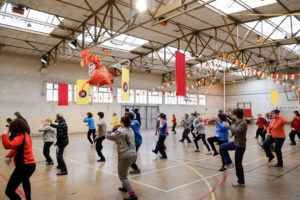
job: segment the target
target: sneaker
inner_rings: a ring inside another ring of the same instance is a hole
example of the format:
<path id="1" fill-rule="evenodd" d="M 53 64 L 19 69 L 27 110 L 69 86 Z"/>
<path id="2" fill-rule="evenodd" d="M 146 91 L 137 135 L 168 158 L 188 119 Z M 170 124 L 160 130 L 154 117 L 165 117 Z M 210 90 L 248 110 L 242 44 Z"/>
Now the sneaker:
<path id="1" fill-rule="evenodd" d="M 278 164 L 274 165 L 274 167 L 283 167 L 283 165 L 281 164 Z"/>
<path id="2" fill-rule="evenodd" d="M 275 157 L 272 155 L 273 156 L 269 157 L 268 162 L 270 163 Z"/>
<path id="3" fill-rule="evenodd" d="M 234 164 L 230 163 L 232 164 L 225 165 L 230 169 L 234 168 Z"/>
<path id="4" fill-rule="evenodd" d="M 186 142 L 189 143 L 193 143 L 190 141 Z"/>
<path id="5" fill-rule="evenodd" d="M 237 182 L 235 183 L 234 184 L 233 182 L 232 187 L 245 187 L 245 184 L 241 184 Z"/>
<path id="6" fill-rule="evenodd" d="M 135 194 L 134 196 L 130 196 L 124 199 L 125 200 L 138 200 L 137 196 Z"/>
<path id="7" fill-rule="evenodd" d="M 159 158 L 161 159 L 167 159 L 167 156 L 163 156 L 161 157 Z"/>
<path id="8" fill-rule="evenodd" d="M 127 192 L 127 189 L 124 187 L 119 187 L 118 190 L 122 192 Z"/>
<path id="9" fill-rule="evenodd" d="M 213 156 L 216 156 L 220 154 L 216 152 L 214 152 Z"/>
<path id="10" fill-rule="evenodd" d="M 46 165 L 54 165 L 54 162 L 46 162 Z"/>
<path id="11" fill-rule="evenodd" d="M 141 173 L 140 169 L 135 169 L 137 170 L 130 171 L 130 174 L 140 174 Z"/>
<path id="12" fill-rule="evenodd" d="M 211 153 L 213 152 L 209 151 L 204 154 L 208 155 L 213 154 Z"/>
<path id="13" fill-rule="evenodd" d="M 221 171 L 226 171 L 226 168 L 224 167 L 222 167 L 218 170 Z"/>
<path id="14" fill-rule="evenodd" d="M 290 143 L 290 145 L 296 145 L 296 143 Z"/>
<path id="15" fill-rule="evenodd" d="M 99 159 L 99 160 L 96 161 L 98 162 L 105 162 L 107 160 L 103 159 Z"/>
<path id="16" fill-rule="evenodd" d="M 58 172 L 57 175 L 58 176 L 68 175 L 68 172 L 66 171 L 60 171 L 62 172 Z"/>
<path id="17" fill-rule="evenodd" d="M 185 142 L 183 140 L 179 140 L 181 142 Z"/>
<path id="18" fill-rule="evenodd" d="M 156 154 L 158 153 L 154 150 L 151 151 Z"/>
<path id="19" fill-rule="evenodd" d="M 61 167 L 59 166 L 55 167 L 58 169 L 61 169 Z"/>
<path id="20" fill-rule="evenodd" d="M 197 149 L 193 152 L 201 152 L 199 151 L 201 150 Z"/>

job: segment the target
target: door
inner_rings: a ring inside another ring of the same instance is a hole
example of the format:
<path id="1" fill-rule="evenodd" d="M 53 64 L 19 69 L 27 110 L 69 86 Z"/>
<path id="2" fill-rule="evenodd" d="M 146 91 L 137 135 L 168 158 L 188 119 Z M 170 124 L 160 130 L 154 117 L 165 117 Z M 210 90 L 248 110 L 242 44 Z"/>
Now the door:
<path id="1" fill-rule="evenodd" d="M 158 107 L 153 106 L 153 107 L 148 106 L 147 109 L 147 129 L 156 129 L 156 125 L 159 112 L 159 111 Z"/>

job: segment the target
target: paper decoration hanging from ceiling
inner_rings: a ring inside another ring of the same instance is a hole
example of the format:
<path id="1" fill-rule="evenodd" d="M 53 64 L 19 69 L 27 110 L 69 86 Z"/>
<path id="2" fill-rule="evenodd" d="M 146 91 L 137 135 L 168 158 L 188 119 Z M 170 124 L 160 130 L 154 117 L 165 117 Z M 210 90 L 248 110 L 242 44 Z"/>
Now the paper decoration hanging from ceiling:
<path id="1" fill-rule="evenodd" d="M 186 68 L 185 59 L 185 55 L 180 53 L 176 51 L 175 56 L 176 54 L 176 82 L 177 90 L 176 95 L 179 96 L 186 96 Z"/>

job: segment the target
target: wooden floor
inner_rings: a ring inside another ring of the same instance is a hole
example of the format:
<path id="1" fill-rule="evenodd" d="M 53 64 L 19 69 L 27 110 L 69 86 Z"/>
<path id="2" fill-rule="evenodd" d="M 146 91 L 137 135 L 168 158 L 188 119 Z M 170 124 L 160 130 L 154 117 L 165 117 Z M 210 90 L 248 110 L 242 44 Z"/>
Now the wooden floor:
<path id="1" fill-rule="evenodd" d="M 241 200 L 257 200 L 261 199 L 284 200 L 300 199 L 300 141 L 296 138 L 297 146 L 290 146 L 289 138 L 285 142 L 283 148 L 284 168 L 274 168 L 275 160 L 269 165 L 264 153 L 254 138 L 256 127 L 250 125 L 248 133 L 247 149 L 243 161 L 245 172 L 246 188 L 234 188 L 230 185 L 236 181 L 235 169 L 230 170 L 224 184 L 220 185 L 226 177 L 226 173 L 219 172 L 221 158 L 205 155 L 206 151 L 201 141 L 199 141 L 201 153 L 194 152 L 194 143 L 187 144 L 178 142 L 181 136 L 182 129 L 178 129 L 178 133 L 167 137 L 166 141 L 168 160 L 160 160 L 158 156 L 151 152 L 155 145 L 157 138 L 152 131 L 142 131 L 143 143 L 139 151 L 138 164 L 143 172 L 139 175 L 129 176 L 140 200 L 199 200 L 213 189 L 213 193 L 209 195 L 204 199 Z M 56 177 L 56 166 L 45 166 L 42 151 L 43 143 L 41 137 L 33 137 L 33 149 L 37 164 L 37 168 L 31 179 L 33 200 L 48 200 L 53 199 L 64 200 L 68 199 L 79 200 L 97 199 L 102 200 L 120 200 L 127 196 L 116 189 L 121 185 L 117 175 L 117 157 L 113 142 L 104 140 L 104 154 L 107 161 L 103 163 L 95 162 L 98 158 L 95 151 L 95 147 L 91 147 L 84 134 L 75 134 L 70 137 L 70 142 L 64 155 L 68 168 L 69 176 Z M 0 146 L 0 199 L 7 199 L 4 193 L 6 185 L 5 177 L 9 179 L 14 167 L 4 165 L 4 158 L 7 152 Z M 207 126 L 207 136 L 214 135 L 215 126 Z M 55 148 L 51 148 L 51 156 L 55 159 Z M 288 134 L 290 127 L 285 127 Z M 22 186 L 20 189 L 23 193 Z"/>

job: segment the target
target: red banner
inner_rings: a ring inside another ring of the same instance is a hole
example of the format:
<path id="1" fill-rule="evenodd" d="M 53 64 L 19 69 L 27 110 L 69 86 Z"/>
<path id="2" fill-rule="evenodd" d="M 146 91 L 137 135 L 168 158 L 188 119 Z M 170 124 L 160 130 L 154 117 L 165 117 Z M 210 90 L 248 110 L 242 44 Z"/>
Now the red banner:
<path id="1" fill-rule="evenodd" d="M 59 83 L 58 86 L 58 106 L 68 106 L 68 84 L 63 84 Z"/>
<path id="2" fill-rule="evenodd" d="M 186 96 L 186 68 L 185 59 L 185 55 L 180 53 L 176 51 L 175 56 L 176 54 L 176 82 L 177 90 L 176 95 L 179 96 Z"/>

